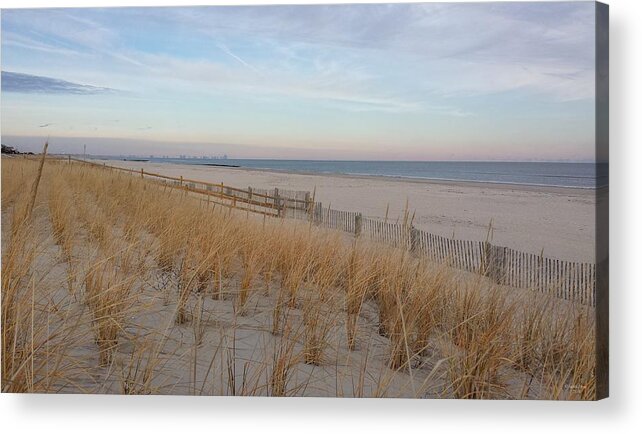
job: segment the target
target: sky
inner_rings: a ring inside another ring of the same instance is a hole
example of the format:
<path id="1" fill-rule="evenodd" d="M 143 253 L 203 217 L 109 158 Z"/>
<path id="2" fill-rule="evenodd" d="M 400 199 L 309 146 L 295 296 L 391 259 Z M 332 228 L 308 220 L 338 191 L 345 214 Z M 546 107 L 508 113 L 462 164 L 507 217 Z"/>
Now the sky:
<path id="1" fill-rule="evenodd" d="M 84 144 L 90 154 L 225 155 L 235 158 L 356 159 L 368 160 L 530 160 L 591 161 L 595 155 L 595 7 L 593 2 L 465 3 L 149 8 L 3 9 L 1 18 L 2 56 L 1 142 L 36 151 L 49 136 L 51 152 L 81 152 Z"/>

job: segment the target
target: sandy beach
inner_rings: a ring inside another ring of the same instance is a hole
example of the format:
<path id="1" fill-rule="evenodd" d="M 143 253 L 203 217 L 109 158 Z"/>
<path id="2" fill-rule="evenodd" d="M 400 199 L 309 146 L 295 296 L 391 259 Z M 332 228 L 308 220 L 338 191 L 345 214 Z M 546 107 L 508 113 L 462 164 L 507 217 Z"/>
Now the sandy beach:
<path id="1" fill-rule="evenodd" d="M 414 226 L 436 234 L 471 240 L 485 240 L 492 219 L 492 243 L 538 254 L 543 250 L 546 256 L 565 260 L 594 262 L 595 192 L 590 190 L 550 187 L 414 180 L 379 177 L 292 173 L 253 169 L 112 160 L 105 164 L 121 167 L 139 169 L 171 176 L 178 176 L 211 182 L 221 182 L 236 187 L 275 188 L 316 191 L 316 200 L 339 210 L 358 211 L 369 217 L 384 217 L 389 207 L 388 216 L 393 221 L 402 215 L 407 200 L 411 212 L 415 212 Z"/>

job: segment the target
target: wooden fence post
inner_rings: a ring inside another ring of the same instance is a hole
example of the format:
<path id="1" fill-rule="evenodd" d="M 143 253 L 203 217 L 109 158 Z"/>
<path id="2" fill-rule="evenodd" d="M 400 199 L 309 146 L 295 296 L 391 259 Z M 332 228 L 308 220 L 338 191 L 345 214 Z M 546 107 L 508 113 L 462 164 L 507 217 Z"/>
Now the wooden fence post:
<path id="1" fill-rule="evenodd" d="M 492 260 L 491 256 L 492 248 L 491 244 L 487 240 L 482 243 L 480 266 L 479 274 L 483 276 L 489 276 L 490 272 Z"/>
<path id="2" fill-rule="evenodd" d="M 419 243 L 420 231 L 413 226 L 410 226 L 409 235 L 410 233 L 410 250 L 412 253 L 416 253 L 418 251 L 419 247 Z"/>
<path id="3" fill-rule="evenodd" d="M 322 221 L 322 203 L 320 202 L 315 202 L 313 205 L 314 210 L 313 213 L 313 220 L 316 225 L 320 225 Z"/>
<path id="4" fill-rule="evenodd" d="M 311 214 L 312 211 L 311 206 L 311 201 L 310 194 L 311 193 L 307 192 L 305 194 L 305 206 L 306 214 Z"/>
<path id="5" fill-rule="evenodd" d="M 278 217 L 282 217 L 282 211 L 281 202 L 279 196 L 279 192 L 278 188 L 274 188 L 274 205 L 277 209 L 277 215 Z"/>
<path id="6" fill-rule="evenodd" d="M 499 284 L 504 284 L 506 273 L 506 257 L 507 247 L 495 247 L 494 269 L 494 281 Z"/>
<path id="7" fill-rule="evenodd" d="M 362 215 L 361 213 L 357 213 L 355 216 L 355 236 L 358 237 L 361 235 L 362 229 Z"/>
<path id="8" fill-rule="evenodd" d="M 140 171 L 141 175 L 141 179 L 145 178 L 144 177 L 144 170 L 142 167 Z"/>

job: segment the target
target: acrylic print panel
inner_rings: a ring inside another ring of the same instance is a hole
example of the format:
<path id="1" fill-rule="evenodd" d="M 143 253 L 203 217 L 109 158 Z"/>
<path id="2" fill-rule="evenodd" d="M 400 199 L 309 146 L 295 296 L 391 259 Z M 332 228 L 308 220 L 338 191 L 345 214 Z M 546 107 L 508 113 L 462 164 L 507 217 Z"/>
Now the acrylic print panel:
<path id="1" fill-rule="evenodd" d="M 2 18 L 2 391 L 17 393 L 77 393 L 416 398 L 593 400 L 608 396 L 608 7 L 594 2 L 513 2 L 351 5 L 66 9 L 4 9 Z"/>

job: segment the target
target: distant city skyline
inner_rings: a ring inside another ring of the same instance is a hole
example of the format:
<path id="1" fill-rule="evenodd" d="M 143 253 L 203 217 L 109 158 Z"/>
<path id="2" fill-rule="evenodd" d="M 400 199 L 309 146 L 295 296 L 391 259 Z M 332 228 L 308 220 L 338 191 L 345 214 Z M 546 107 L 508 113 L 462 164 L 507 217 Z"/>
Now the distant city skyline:
<path id="1" fill-rule="evenodd" d="M 36 152 L 49 136 L 52 153 L 80 153 L 86 144 L 89 153 L 107 155 L 227 155 L 232 158 L 471 161 L 593 161 L 595 149 L 595 4 L 591 2 L 458 3 L 212 7 L 44 9 L 2 9 L 2 143 Z"/>

